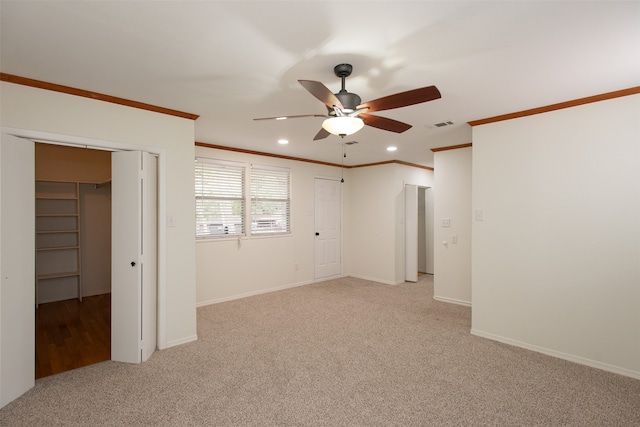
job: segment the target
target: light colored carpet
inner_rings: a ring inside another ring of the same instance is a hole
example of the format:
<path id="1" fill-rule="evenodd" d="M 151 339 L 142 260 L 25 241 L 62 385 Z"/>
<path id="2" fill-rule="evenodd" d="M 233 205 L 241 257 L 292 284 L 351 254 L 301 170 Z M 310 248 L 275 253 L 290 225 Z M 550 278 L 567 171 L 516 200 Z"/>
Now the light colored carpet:
<path id="1" fill-rule="evenodd" d="M 574 425 L 579 426 L 640 426 L 640 381 L 635 380 L 470 335 L 470 308 L 433 301 L 432 276 L 423 276 L 418 283 L 391 286 L 350 277 L 198 308 L 198 341 L 155 353 L 149 361 L 141 365 L 105 362 L 43 379 L 27 394 L 0 410 L 0 426 L 103 425 L 314 426 Z"/>

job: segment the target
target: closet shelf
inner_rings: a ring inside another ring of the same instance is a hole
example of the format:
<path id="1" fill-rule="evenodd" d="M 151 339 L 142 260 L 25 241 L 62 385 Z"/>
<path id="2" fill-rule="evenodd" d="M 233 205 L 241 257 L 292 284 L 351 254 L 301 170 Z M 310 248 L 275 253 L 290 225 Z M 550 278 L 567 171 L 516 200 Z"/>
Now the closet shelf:
<path id="1" fill-rule="evenodd" d="M 36 234 L 52 234 L 71 233 L 77 233 L 80 231 L 78 230 L 44 230 L 40 231 L 36 231 Z"/>
<path id="2" fill-rule="evenodd" d="M 79 246 L 56 246 L 58 247 L 53 247 L 37 248 L 37 251 L 49 251 L 66 250 L 70 250 L 79 249 Z"/>
<path id="3" fill-rule="evenodd" d="M 80 248 L 81 234 L 80 186 L 79 182 L 51 181 L 36 180 L 35 185 L 36 219 L 36 307 L 38 307 L 41 292 L 51 285 L 50 279 L 59 279 L 57 286 L 70 291 L 74 286 L 77 297 L 82 302 L 81 252 Z M 59 271 L 71 269 L 78 271 Z"/>
<path id="4" fill-rule="evenodd" d="M 45 195 L 37 195 L 37 193 L 35 199 L 46 200 L 73 200 L 77 199 L 77 196 L 73 195 L 66 196 L 62 195 L 53 196 Z"/>
<path id="5" fill-rule="evenodd" d="M 50 279 L 68 277 L 80 276 L 80 272 L 59 272 L 61 273 L 55 273 L 37 275 L 37 280 Z"/>
<path id="6" fill-rule="evenodd" d="M 80 216 L 76 213 L 62 213 L 58 214 L 36 214 L 36 217 L 76 217 Z"/>

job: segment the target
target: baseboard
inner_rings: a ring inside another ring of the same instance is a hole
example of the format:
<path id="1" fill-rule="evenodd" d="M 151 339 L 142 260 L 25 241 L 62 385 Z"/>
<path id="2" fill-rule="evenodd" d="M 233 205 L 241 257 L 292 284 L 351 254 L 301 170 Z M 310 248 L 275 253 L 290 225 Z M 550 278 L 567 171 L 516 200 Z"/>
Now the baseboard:
<path id="1" fill-rule="evenodd" d="M 204 301 L 197 303 L 195 307 L 201 307 L 224 302 L 235 300 L 257 295 L 268 293 L 291 288 L 307 285 L 313 283 L 312 281 L 306 281 L 304 282 L 299 282 L 292 284 L 261 290 L 220 298 Z"/>
<path id="2" fill-rule="evenodd" d="M 338 275 L 330 276 L 317 279 L 315 279 L 311 282 L 314 283 L 320 283 L 324 282 L 338 279 L 346 277 L 348 277 L 340 274 Z"/>
<path id="3" fill-rule="evenodd" d="M 561 359 L 595 368 L 636 379 L 640 379 L 640 372 L 620 367 L 574 355 L 565 353 L 531 344 L 499 336 L 474 329 L 471 329 L 471 334 L 477 336 L 533 351 Z"/>
<path id="4" fill-rule="evenodd" d="M 371 277 L 352 274 L 348 274 L 350 275 L 344 277 L 351 277 L 366 280 L 384 284 L 391 285 L 397 285 L 403 283 L 404 283 L 404 281 L 400 282 L 395 282 L 384 280 L 377 278 L 373 278 Z"/>
<path id="5" fill-rule="evenodd" d="M 443 302 L 460 305 L 468 307 L 472 307 L 472 306 L 471 302 L 454 299 L 450 298 L 434 296 L 433 299 L 437 301 Z"/>
<path id="6" fill-rule="evenodd" d="M 198 339 L 197 335 L 193 335 L 191 336 L 185 337 L 175 340 L 169 341 L 164 349 L 184 344 L 195 341 Z"/>

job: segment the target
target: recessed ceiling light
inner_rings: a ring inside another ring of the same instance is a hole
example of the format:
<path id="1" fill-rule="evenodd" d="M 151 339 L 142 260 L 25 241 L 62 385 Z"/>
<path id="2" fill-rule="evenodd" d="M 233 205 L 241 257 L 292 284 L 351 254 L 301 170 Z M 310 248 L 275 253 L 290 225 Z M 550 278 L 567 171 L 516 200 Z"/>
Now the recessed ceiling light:
<path id="1" fill-rule="evenodd" d="M 389 146 L 388 148 L 387 146 L 387 151 L 392 152 L 397 150 L 397 147 L 395 146 Z"/>
<path id="2" fill-rule="evenodd" d="M 285 139 L 280 139 L 279 141 L 278 139 L 278 144 L 285 145 L 289 143 L 289 141 Z"/>

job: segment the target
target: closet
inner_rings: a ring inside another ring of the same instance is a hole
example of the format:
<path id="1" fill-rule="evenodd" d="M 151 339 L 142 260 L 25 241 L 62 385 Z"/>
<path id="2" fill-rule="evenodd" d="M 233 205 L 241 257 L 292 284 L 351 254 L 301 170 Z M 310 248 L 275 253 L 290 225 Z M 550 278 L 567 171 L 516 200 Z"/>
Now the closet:
<path id="1" fill-rule="evenodd" d="M 38 143 L 35 147 L 35 170 L 36 280 L 35 346 L 36 358 L 35 375 L 39 378 L 110 359 L 111 341 L 111 152 Z"/>
<path id="2" fill-rule="evenodd" d="M 37 143 L 35 156 L 36 172 L 35 190 L 36 200 L 36 305 L 75 298 L 82 302 L 82 297 L 110 293 L 110 278 L 111 203 L 110 185 L 111 163 L 110 152 Z"/>

